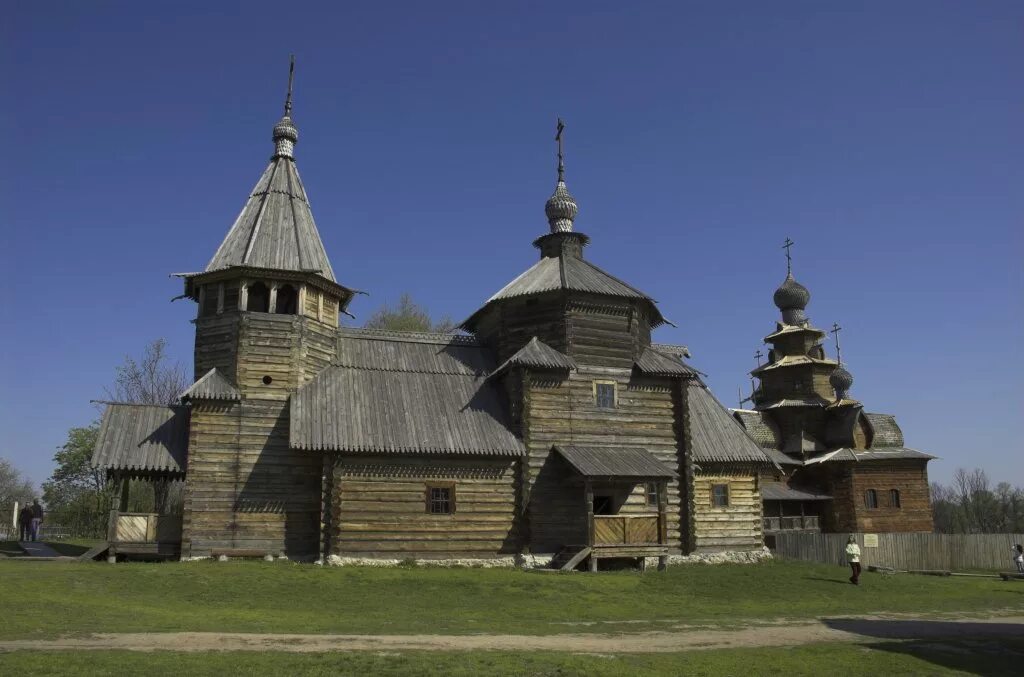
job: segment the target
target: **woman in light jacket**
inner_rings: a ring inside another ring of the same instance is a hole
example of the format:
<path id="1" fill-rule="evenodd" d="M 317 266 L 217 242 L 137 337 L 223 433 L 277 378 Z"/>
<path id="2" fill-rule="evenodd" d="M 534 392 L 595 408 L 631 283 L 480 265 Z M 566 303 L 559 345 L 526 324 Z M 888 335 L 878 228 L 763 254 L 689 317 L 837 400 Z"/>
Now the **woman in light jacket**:
<path id="1" fill-rule="evenodd" d="M 847 559 L 851 567 L 852 574 L 849 580 L 855 585 L 859 585 L 859 577 L 861 572 L 860 557 L 861 552 L 854 536 L 850 535 L 847 542 L 846 551 Z"/>

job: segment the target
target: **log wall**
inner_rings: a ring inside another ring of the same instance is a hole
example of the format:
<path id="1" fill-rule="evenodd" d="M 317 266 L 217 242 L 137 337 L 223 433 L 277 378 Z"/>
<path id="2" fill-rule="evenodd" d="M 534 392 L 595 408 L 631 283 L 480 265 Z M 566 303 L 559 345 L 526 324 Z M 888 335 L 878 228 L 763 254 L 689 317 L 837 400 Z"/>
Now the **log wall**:
<path id="1" fill-rule="evenodd" d="M 329 550 L 331 554 L 349 557 L 407 558 L 485 558 L 517 553 L 519 539 L 515 526 L 518 460 L 492 457 L 390 456 L 344 456 L 333 462 L 329 528 Z M 455 510 L 453 514 L 438 515 L 427 512 L 426 491 L 428 483 L 451 484 L 455 492 Z"/>
<path id="2" fill-rule="evenodd" d="M 698 472 L 694 475 L 693 498 L 694 546 L 696 552 L 708 552 L 728 550 L 745 550 L 759 548 L 764 545 L 762 507 L 758 476 L 752 472 L 718 470 L 710 472 Z M 712 504 L 712 486 L 716 484 L 727 484 L 729 488 L 729 506 L 717 507 Z"/>

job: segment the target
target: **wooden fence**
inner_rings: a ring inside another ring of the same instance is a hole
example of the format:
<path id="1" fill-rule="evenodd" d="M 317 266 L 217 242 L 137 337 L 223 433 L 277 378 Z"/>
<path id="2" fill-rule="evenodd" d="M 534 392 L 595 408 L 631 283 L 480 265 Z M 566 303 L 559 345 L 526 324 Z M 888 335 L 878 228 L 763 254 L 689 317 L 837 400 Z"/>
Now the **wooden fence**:
<path id="1" fill-rule="evenodd" d="M 1024 543 L 1024 534 L 956 534 L 910 533 L 868 534 L 867 544 L 864 533 L 854 534 L 861 549 L 861 562 L 863 566 L 876 565 L 899 569 L 963 571 L 972 569 L 995 570 L 1015 570 L 1011 551 L 1015 543 Z M 774 544 L 768 543 L 777 557 L 788 559 L 846 565 L 845 548 L 849 533 L 822 534 L 816 533 L 781 533 L 774 535 Z M 872 545 L 877 537 L 877 546 Z"/>

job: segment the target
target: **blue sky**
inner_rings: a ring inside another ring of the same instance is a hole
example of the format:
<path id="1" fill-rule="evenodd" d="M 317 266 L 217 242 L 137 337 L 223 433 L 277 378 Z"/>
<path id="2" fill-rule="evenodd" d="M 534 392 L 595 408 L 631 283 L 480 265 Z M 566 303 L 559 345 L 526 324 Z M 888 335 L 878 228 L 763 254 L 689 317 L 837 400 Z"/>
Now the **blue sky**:
<path id="1" fill-rule="evenodd" d="M 592 236 L 587 258 L 652 295 L 678 327 L 658 330 L 656 340 L 687 344 L 721 400 L 731 405 L 777 315 L 770 296 L 785 274 L 782 239 L 794 238 L 794 273 L 813 293 L 808 312 L 816 326 L 844 325 L 843 355 L 856 380 L 852 392 L 869 410 L 895 413 L 910 446 L 939 455 L 930 475 L 946 482 L 957 466 L 985 467 L 993 478 L 1024 484 L 1024 456 L 1018 422 L 1024 411 L 1020 347 L 1024 341 L 1024 168 L 1023 5 L 1011 2 L 322 3 L 14 3 L 2 27 L 2 127 L 7 159 L 0 169 L 2 310 L 0 452 L 39 482 L 69 427 L 88 423 L 118 363 L 156 337 L 167 337 L 175 358 L 191 369 L 193 305 L 169 300 L 182 290 L 169 273 L 205 267 L 271 154 L 270 130 L 281 111 L 290 51 L 298 55 L 294 117 L 301 134 L 296 154 L 322 236 L 340 282 L 370 292 L 351 306 L 360 320 L 407 290 L 434 314 L 462 319 L 537 258 L 529 242 L 546 230 L 543 204 L 554 186 L 554 117 L 566 119 L 567 182 L 581 207 L 576 228 Z"/>

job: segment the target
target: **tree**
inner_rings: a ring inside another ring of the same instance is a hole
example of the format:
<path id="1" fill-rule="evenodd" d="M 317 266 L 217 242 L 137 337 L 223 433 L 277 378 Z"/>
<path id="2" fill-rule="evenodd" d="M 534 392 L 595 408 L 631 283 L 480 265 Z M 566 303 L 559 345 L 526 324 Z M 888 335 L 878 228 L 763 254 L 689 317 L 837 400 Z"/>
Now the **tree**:
<path id="1" fill-rule="evenodd" d="M 397 331 L 422 332 L 453 333 L 456 329 L 455 323 L 448 316 L 442 317 L 437 323 L 433 322 L 427 310 L 415 303 L 409 293 L 403 293 L 396 308 L 386 304 L 374 312 L 364 325 L 367 329 L 383 329 Z"/>
<path id="2" fill-rule="evenodd" d="M 104 532 L 109 508 L 112 501 L 105 471 L 94 468 L 91 463 L 99 426 L 95 422 L 89 426 L 69 429 L 66 443 L 59 447 L 54 457 L 56 467 L 50 479 L 43 483 L 43 496 L 48 512 L 47 521 L 66 527 L 76 535 L 101 536 Z"/>
<path id="3" fill-rule="evenodd" d="M 115 368 L 116 373 L 113 387 L 105 389 L 110 399 L 120 402 L 143 404 L 173 404 L 189 384 L 183 369 L 179 363 L 170 364 L 166 349 L 167 345 L 165 339 L 159 337 L 145 348 L 141 361 L 137 361 L 130 355 L 126 356 L 123 364 Z"/>
<path id="4" fill-rule="evenodd" d="M 991 488 L 986 473 L 980 469 L 969 471 L 960 467 L 954 474 L 952 487 L 935 482 L 930 487 L 935 530 L 942 533 L 1020 533 L 1024 528 L 1024 489 L 1002 482 Z"/>
<path id="5" fill-rule="evenodd" d="M 22 475 L 20 471 L 9 460 L 0 458 L 0 513 L 3 520 L 2 524 L 9 524 L 8 520 L 11 516 L 14 504 L 24 505 L 29 503 L 37 496 L 35 488 L 31 481 Z"/>

